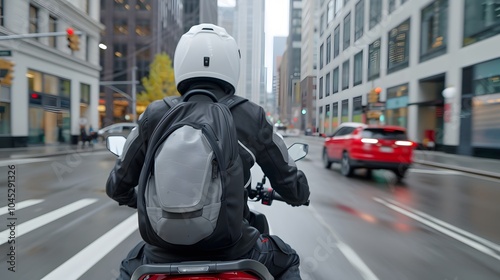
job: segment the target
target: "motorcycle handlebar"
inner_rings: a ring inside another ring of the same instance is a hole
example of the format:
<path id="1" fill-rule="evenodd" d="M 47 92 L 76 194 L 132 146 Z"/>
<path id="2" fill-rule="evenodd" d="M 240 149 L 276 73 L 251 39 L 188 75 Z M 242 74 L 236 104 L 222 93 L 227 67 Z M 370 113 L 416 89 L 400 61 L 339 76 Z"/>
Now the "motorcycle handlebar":
<path id="1" fill-rule="evenodd" d="M 268 191 L 272 191 L 272 198 L 275 200 L 281 201 L 285 202 L 285 201 L 278 193 L 271 189 Z M 301 205 L 305 206 L 309 206 L 310 202 L 310 200 L 308 200 L 303 204 Z"/>
<path id="2" fill-rule="evenodd" d="M 266 189 L 260 188 L 256 189 L 254 189 L 250 191 L 249 196 L 251 199 L 256 199 L 253 201 L 258 201 L 260 200 L 262 204 L 270 206 L 272 204 L 273 200 L 276 200 L 285 202 L 287 201 L 271 188 Z M 309 200 L 302 205 L 307 206 L 308 206 L 310 202 Z"/>

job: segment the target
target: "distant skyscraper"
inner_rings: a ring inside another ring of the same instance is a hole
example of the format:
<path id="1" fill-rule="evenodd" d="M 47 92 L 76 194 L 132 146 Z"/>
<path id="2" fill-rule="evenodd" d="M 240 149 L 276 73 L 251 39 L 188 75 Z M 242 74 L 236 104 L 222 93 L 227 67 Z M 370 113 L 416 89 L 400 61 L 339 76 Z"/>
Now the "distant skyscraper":
<path id="1" fill-rule="evenodd" d="M 183 6 L 184 10 L 184 20 L 184 31 L 186 32 L 194 25 L 201 23 L 208 23 L 217 24 L 218 21 L 217 16 L 218 7 L 217 4 L 217 0 L 184 0 Z"/>
<path id="2" fill-rule="evenodd" d="M 265 87 L 266 82 L 264 65 L 265 51 L 265 35 L 264 31 L 265 11 L 265 0 L 255 0 L 251 1 L 243 0 L 237 0 L 235 10 L 236 27 L 234 31 L 234 36 L 240 48 L 241 54 L 241 68 L 240 77 L 238 85 L 237 94 L 249 99 L 258 104 L 265 106 L 265 96 L 266 92 Z"/>
<path id="3" fill-rule="evenodd" d="M 220 7 L 222 6 L 218 7 L 218 25 L 226 29 L 227 33 L 234 37 L 235 21 L 235 7 Z"/>
<path id="4" fill-rule="evenodd" d="M 273 74 L 272 79 L 272 92 L 268 99 L 268 109 L 273 115 L 277 113 L 277 103 L 279 83 L 278 71 L 278 67 L 280 63 L 281 58 L 285 51 L 286 47 L 287 37 L 273 37 L 273 65 L 271 70 Z"/>

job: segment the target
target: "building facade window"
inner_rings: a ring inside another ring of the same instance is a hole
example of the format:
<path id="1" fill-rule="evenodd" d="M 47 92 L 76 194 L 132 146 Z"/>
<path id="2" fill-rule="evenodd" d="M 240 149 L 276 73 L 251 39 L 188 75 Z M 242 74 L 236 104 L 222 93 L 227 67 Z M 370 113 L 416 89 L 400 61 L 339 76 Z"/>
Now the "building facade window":
<path id="1" fill-rule="evenodd" d="M 404 68 L 408 67 L 409 63 L 409 50 L 410 46 L 409 42 L 410 36 L 410 18 L 398 26 L 389 31 L 388 36 L 388 74 Z"/>
<path id="2" fill-rule="evenodd" d="M 58 24 L 57 18 L 51 15 L 50 17 L 49 15 L 49 32 L 57 32 L 57 22 Z M 49 36 L 48 39 L 49 46 L 56 48 L 57 46 L 57 37 L 53 36 Z"/>
<path id="3" fill-rule="evenodd" d="M 152 7 L 151 6 L 151 0 L 140 0 L 142 1 L 137 1 L 135 6 L 136 10 L 143 10 L 150 11 Z"/>
<path id="4" fill-rule="evenodd" d="M 129 34 L 128 29 L 128 24 L 126 19 L 116 19 L 114 22 L 113 31 L 114 35 L 127 35 Z"/>
<path id="5" fill-rule="evenodd" d="M 348 0 L 344 0 L 344 6 L 350 1 Z"/>
<path id="6" fill-rule="evenodd" d="M 335 0 L 335 16 L 337 16 L 340 12 L 343 6 L 343 4 L 342 0 Z"/>
<path id="7" fill-rule="evenodd" d="M 350 45 L 351 23 L 351 15 L 349 12 L 345 18 L 344 18 L 343 37 L 343 50 L 347 49 Z"/>
<path id="8" fill-rule="evenodd" d="M 10 135 L 11 131 L 11 104 L 6 102 L 0 102 L 0 135 Z M 3 92 L 3 87 L 2 90 Z"/>
<path id="9" fill-rule="evenodd" d="M 396 0 L 389 0 L 388 7 L 388 13 L 391 14 L 396 8 Z"/>
<path id="10" fill-rule="evenodd" d="M 348 60 L 344 62 L 342 66 L 342 90 L 349 88 L 349 80 L 350 65 L 349 60 Z"/>
<path id="11" fill-rule="evenodd" d="M 0 26 L 4 26 L 4 0 L 0 0 Z"/>
<path id="12" fill-rule="evenodd" d="M 317 129 L 321 130 L 322 133 L 324 133 L 324 119 L 323 110 L 323 106 L 320 106 L 318 111 L 318 115 L 320 120 L 319 121 L 319 128 Z"/>
<path id="13" fill-rule="evenodd" d="M 39 31 L 39 27 L 38 22 L 39 18 L 39 9 L 33 5 L 30 5 L 29 10 L 29 33 L 38 33 Z"/>
<path id="14" fill-rule="evenodd" d="M 320 18 L 320 36 L 324 33 L 325 27 L 325 18 L 324 13 L 323 13 Z"/>
<path id="15" fill-rule="evenodd" d="M 423 61 L 446 53 L 447 42 L 448 0 L 437 0 L 425 8 L 423 8 L 421 16 L 421 37 L 420 60 Z"/>
<path id="16" fill-rule="evenodd" d="M 339 67 L 336 67 L 333 71 L 333 94 L 337 93 L 339 90 Z"/>
<path id="17" fill-rule="evenodd" d="M 353 98 L 353 114 L 352 121 L 355 122 L 359 122 L 364 123 L 363 116 L 362 101 L 362 97 L 360 96 Z"/>
<path id="18" fill-rule="evenodd" d="M 119 10 L 130 10 L 129 0 L 114 0 L 114 9 Z"/>
<path id="19" fill-rule="evenodd" d="M 492 0 L 465 0 L 464 9 L 465 13 L 464 24 L 464 34 L 463 45 L 466 46 L 485 39 L 500 33 L 500 1 Z"/>
<path id="20" fill-rule="evenodd" d="M 320 69 L 322 69 L 324 65 L 324 44 L 321 44 L 320 49 L 319 60 L 320 58 Z"/>
<path id="21" fill-rule="evenodd" d="M 329 64 L 331 61 L 331 53 L 332 49 L 331 42 L 331 36 L 330 34 L 327 38 L 326 45 L 326 64 Z"/>
<path id="22" fill-rule="evenodd" d="M 328 27 L 333 20 L 334 18 L 334 4 L 333 0 L 331 0 L 328 2 L 327 9 L 327 25 Z"/>
<path id="23" fill-rule="evenodd" d="M 136 25 L 135 32 L 137 36 L 150 36 L 151 34 L 151 21 L 149 20 L 138 20 L 136 23 Z"/>
<path id="24" fill-rule="evenodd" d="M 337 128 L 339 123 L 338 122 L 338 102 L 334 102 L 332 105 L 332 131 L 333 131 Z"/>
<path id="25" fill-rule="evenodd" d="M 395 125 L 403 127 L 407 127 L 407 123 L 408 111 L 407 112 L 408 104 L 408 84 L 405 84 L 398 86 L 387 89 L 387 95 L 385 115 L 386 119 L 386 123 L 389 125 Z"/>
<path id="26" fill-rule="evenodd" d="M 344 99 L 343 101 L 342 99 L 341 117 L 341 123 L 348 122 L 349 120 L 349 101 L 348 99 Z"/>
<path id="27" fill-rule="evenodd" d="M 381 39 L 379 38 L 371 44 L 369 45 L 368 66 L 368 81 L 378 78 L 380 75 L 380 65 L 381 67 L 380 60 L 381 52 L 380 48 L 381 44 Z"/>
<path id="28" fill-rule="evenodd" d="M 381 21 L 382 13 L 382 0 L 370 0 L 370 8 L 369 12 L 370 16 L 369 29 L 371 29 L 375 26 Z"/>
<path id="29" fill-rule="evenodd" d="M 354 58 L 354 69 L 353 82 L 353 86 L 355 86 L 361 84 L 363 79 L 363 51 L 361 51 L 355 55 Z"/>
<path id="30" fill-rule="evenodd" d="M 330 76 L 331 76 L 330 73 L 327 73 L 325 80 L 325 95 L 326 97 L 330 95 L 331 86 L 330 88 L 331 83 Z"/>
<path id="31" fill-rule="evenodd" d="M 322 99 L 323 97 L 323 77 L 320 77 L 319 82 L 319 99 Z"/>
<path id="32" fill-rule="evenodd" d="M 335 58 L 339 55 L 340 45 L 340 24 L 335 28 L 334 33 L 334 58 Z"/>
<path id="33" fill-rule="evenodd" d="M 364 28 L 364 6 L 365 0 L 361 0 L 356 4 L 355 9 L 355 37 L 354 41 L 356 41 L 363 36 Z"/>

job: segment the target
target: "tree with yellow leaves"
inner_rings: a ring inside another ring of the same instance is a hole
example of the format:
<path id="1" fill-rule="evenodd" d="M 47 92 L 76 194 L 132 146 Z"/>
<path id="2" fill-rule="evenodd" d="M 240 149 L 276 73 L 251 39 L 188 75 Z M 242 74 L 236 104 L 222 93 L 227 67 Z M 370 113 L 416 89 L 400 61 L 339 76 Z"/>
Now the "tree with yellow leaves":
<path id="1" fill-rule="evenodd" d="M 172 61 L 168 54 L 164 53 L 160 53 L 155 56 L 153 61 L 150 65 L 149 77 L 142 77 L 142 85 L 144 86 L 144 90 L 140 92 L 137 98 L 138 105 L 146 106 L 156 100 L 160 100 L 167 96 L 180 96 L 176 88 L 174 76 L 174 71 L 172 65 Z"/>

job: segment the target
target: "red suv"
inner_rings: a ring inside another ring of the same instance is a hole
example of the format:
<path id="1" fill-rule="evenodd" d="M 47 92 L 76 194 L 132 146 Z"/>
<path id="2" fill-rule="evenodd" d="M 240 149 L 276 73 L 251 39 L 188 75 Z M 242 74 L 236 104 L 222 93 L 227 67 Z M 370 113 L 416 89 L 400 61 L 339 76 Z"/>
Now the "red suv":
<path id="1" fill-rule="evenodd" d="M 333 162 L 339 162 L 341 165 L 341 173 L 345 176 L 350 177 L 356 168 L 366 168 L 370 174 L 371 169 L 385 169 L 392 170 L 398 179 L 402 179 L 412 163 L 413 150 L 417 146 L 413 142 L 408 140 L 405 128 L 397 126 L 383 125 L 368 125 L 361 123 L 342 123 L 333 134 L 325 138 L 323 153 L 323 161 L 325 168 L 329 168 Z"/>

